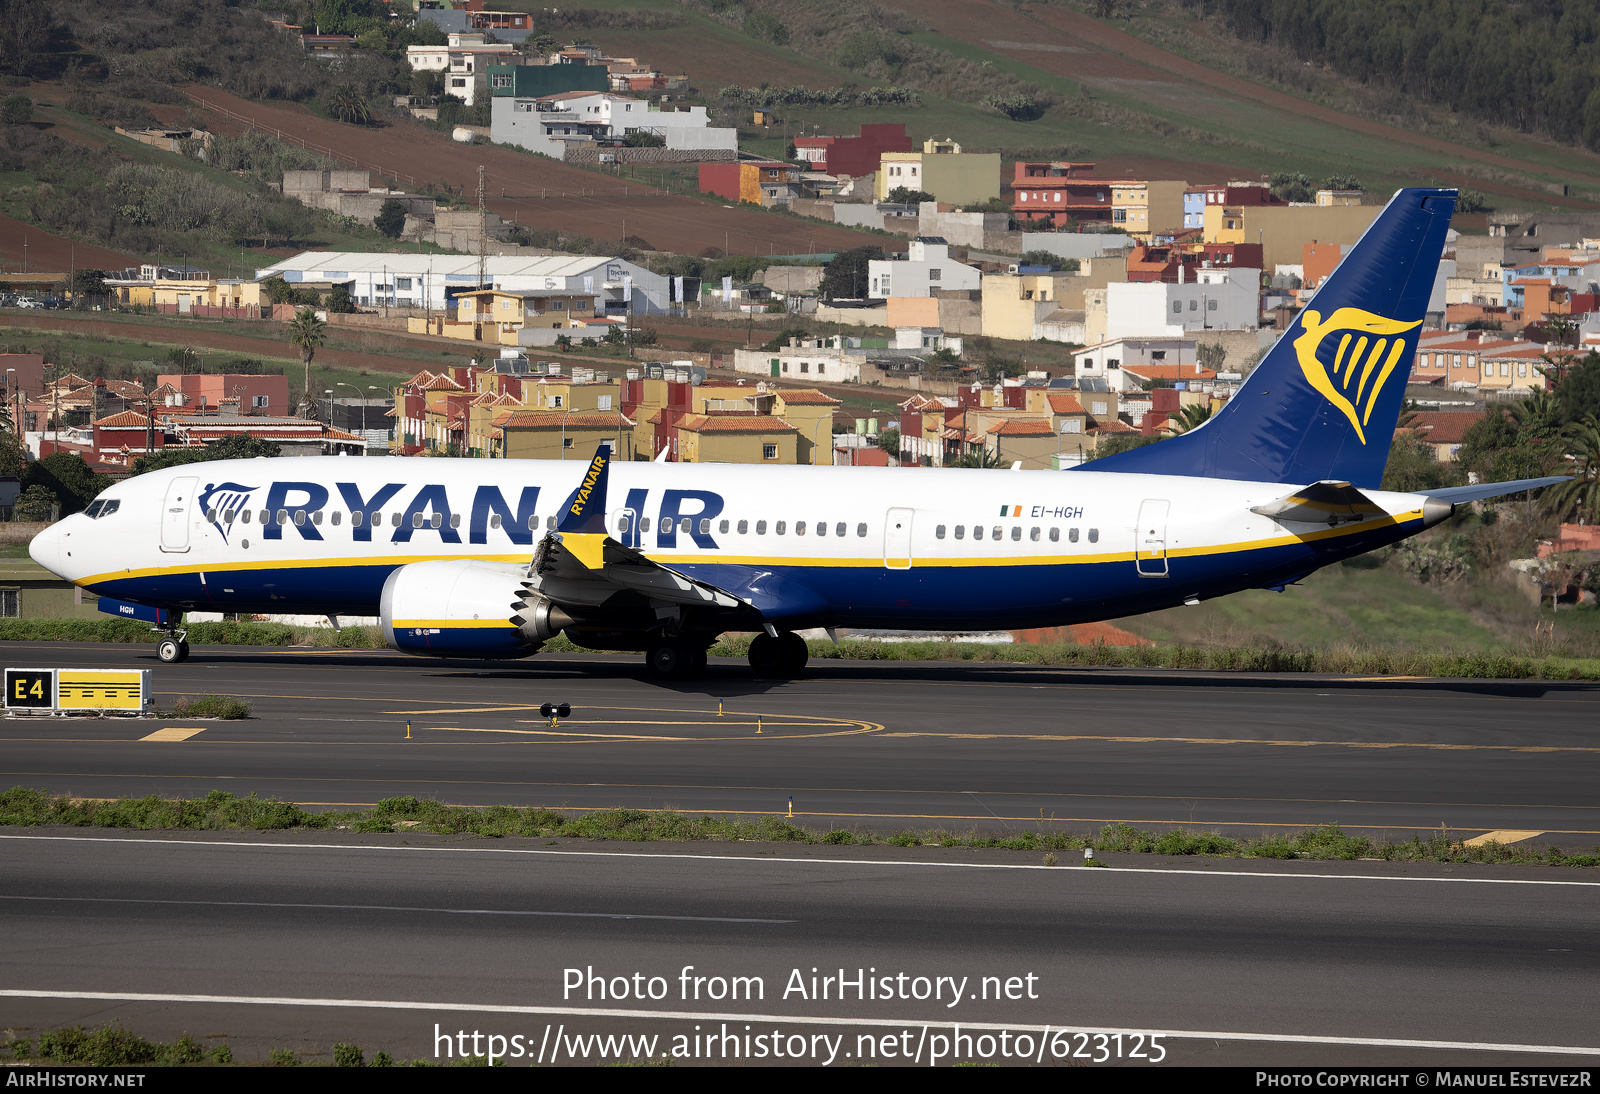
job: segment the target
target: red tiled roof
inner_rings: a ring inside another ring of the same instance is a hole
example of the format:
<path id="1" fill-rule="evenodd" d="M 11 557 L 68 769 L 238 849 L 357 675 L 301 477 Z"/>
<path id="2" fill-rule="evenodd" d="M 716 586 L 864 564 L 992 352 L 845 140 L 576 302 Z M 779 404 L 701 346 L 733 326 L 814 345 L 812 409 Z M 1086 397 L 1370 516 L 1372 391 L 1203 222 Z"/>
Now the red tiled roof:
<path id="1" fill-rule="evenodd" d="M 777 396 L 783 400 L 786 404 L 798 406 L 805 405 L 839 405 L 843 401 L 828 396 L 817 389 L 785 389 L 776 392 Z"/>
<path id="2" fill-rule="evenodd" d="M 584 428 L 614 428 L 618 426 L 628 427 L 634 424 L 629 418 L 613 412 L 571 412 L 512 411 L 496 417 L 492 424 L 503 429 L 528 429 L 561 428 L 564 422 L 567 429 Z"/>
<path id="3" fill-rule="evenodd" d="M 1047 396 L 1052 412 L 1056 414 L 1085 414 L 1085 410 L 1076 396 L 1063 394 L 1051 394 Z"/>
<path id="4" fill-rule="evenodd" d="M 1465 431 L 1486 417 L 1483 411 L 1417 411 L 1408 426 L 1419 438 L 1430 444 L 1458 444 L 1463 441 Z"/>
<path id="5" fill-rule="evenodd" d="M 1122 364 L 1122 370 L 1136 375 L 1144 379 L 1190 380 L 1195 379 L 1215 379 L 1215 372 L 1202 366 L 1163 364 Z"/>
<path id="6" fill-rule="evenodd" d="M 685 418 L 678 426 L 680 430 L 698 433 L 745 433 L 800 432 L 781 417 L 769 415 L 738 415 L 694 416 Z"/>
<path id="7" fill-rule="evenodd" d="M 1038 419 L 1034 420 L 1016 420 L 1006 421 L 992 427 L 987 432 L 992 435 L 1009 436 L 1052 436 L 1055 432 L 1048 421 Z"/>
<path id="8" fill-rule="evenodd" d="M 107 416 L 92 423 L 97 428 L 115 429 L 146 428 L 149 419 L 143 412 L 129 410 Z"/>
<path id="9" fill-rule="evenodd" d="M 1117 433 L 1138 432 L 1134 427 L 1118 419 L 1107 419 L 1099 422 L 1096 426 L 1089 428 L 1088 433 Z"/>

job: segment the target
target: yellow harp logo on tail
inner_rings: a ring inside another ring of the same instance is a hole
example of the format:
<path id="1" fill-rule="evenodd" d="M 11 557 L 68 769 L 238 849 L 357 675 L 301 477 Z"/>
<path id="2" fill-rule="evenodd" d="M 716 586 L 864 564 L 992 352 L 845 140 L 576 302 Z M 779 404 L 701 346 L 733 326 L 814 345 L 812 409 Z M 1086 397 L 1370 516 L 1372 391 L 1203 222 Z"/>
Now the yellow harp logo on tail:
<path id="1" fill-rule="evenodd" d="M 1362 443 L 1366 444 L 1364 430 L 1384 386 L 1407 349 L 1404 333 L 1420 326 L 1421 320 L 1409 323 L 1392 320 L 1358 308 L 1341 307 L 1324 321 L 1318 311 L 1308 309 L 1302 316 L 1303 333 L 1293 342 L 1297 357 L 1307 381 L 1347 417 Z M 1329 364 L 1318 358 L 1318 352 L 1328 339 L 1338 337 Z"/>

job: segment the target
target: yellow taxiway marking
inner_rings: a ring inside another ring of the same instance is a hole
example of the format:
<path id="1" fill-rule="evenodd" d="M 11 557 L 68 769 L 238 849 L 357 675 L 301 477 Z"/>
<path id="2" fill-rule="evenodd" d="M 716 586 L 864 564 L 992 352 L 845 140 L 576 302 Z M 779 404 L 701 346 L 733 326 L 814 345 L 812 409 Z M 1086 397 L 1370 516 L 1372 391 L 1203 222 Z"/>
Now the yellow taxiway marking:
<path id="1" fill-rule="evenodd" d="M 1434 750 L 1471 751 L 1503 751 L 1533 753 L 1575 752 L 1582 753 L 1600 753 L 1599 746 L 1475 745 L 1416 742 L 1375 742 L 1308 740 L 1205 738 L 1181 737 L 1110 735 L 1074 735 L 963 733 L 924 731 L 883 732 L 885 738 L 933 737 L 953 739 L 1005 739 L 1062 742 L 1081 741 L 1152 744 L 1231 745 L 1253 745 L 1299 747 L 1338 747 L 1380 749 L 1409 748 Z"/>
<path id="2" fill-rule="evenodd" d="M 1337 682 L 1375 682 L 1398 681 L 1408 681 L 1438 679 L 1437 677 L 1396 675 L 1388 676 L 1374 676 L 1338 678 Z"/>
<path id="3" fill-rule="evenodd" d="M 1464 846 L 1478 846 L 1493 842 L 1505 845 L 1523 841 L 1544 834 L 1542 831 L 1510 830 L 1494 830 L 1464 841 Z"/>
<path id="4" fill-rule="evenodd" d="M 160 729 L 138 740 L 144 741 L 173 742 L 184 741 L 204 731 L 204 728 L 189 728 L 176 727 Z"/>
<path id="5" fill-rule="evenodd" d="M 688 736 L 619 733 L 614 731 L 564 732 L 553 730 L 429 726 L 425 731 L 519 735 L 543 737 L 578 738 L 574 740 L 544 741 L 550 744 L 628 742 L 687 742 L 756 739 L 752 731 L 736 737 L 724 734 Z M 883 727 L 875 723 L 842 720 L 837 722 L 803 723 L 764 721 L 761 725 L 773 731 L 764 735 L 777 739 L 789 740 L 880 733 Z M 758 722 L 684 722 L 643 722 L 591 723 L 595 724 L 701 726 L 716 728 L 743 726 L 748 730 L 757 727 Z M 803 727 L 828 726 L 838 727 L 830 732 L 804 733 L 779 732 L 796 726 Z"/>

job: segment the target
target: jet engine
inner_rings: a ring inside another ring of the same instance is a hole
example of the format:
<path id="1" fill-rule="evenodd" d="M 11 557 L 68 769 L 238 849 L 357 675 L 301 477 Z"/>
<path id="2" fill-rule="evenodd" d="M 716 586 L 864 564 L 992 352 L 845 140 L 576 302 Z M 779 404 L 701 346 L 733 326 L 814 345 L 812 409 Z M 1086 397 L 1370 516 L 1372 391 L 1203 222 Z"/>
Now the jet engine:
<path id="1" fill-rule="evenodd" d="M 526 566 L 471 560 L 422 561 L 396 568 L 386 580 L 380 600 L 380 624 L 388 644 L 398 651 L 420 655 L 483 658 L 519 658 L 534 654 L 542 643 L 576 621 L 528 583 Z"/>

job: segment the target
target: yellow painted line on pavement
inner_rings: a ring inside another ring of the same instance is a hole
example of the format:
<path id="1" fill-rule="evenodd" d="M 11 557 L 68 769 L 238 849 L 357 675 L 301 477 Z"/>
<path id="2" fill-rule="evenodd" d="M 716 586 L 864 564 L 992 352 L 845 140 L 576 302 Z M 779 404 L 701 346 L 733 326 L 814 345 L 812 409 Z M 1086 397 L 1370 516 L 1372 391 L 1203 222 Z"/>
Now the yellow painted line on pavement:
<path id="1" fill-rule="evenodd" d="M 198 728 L 190 728 L 174 727 L 161 729 L 139 739 L 140 741 L 175 742 L 187 740 L 204 731 L 204 727 Z"/>
<path id="2" fill-rule="evenodd" d="M 930 737 L 973 740 L 1002 739 L 1066 742 L 1079 741 L 1152 744 L 1243 745 L 1301 747 L 1336 747 L 1378 749 L 1412 748 L 1430 750 L 1465 751 L 1501 751 L 1535 753 L 1573 752 L 1580 753 L 1600 753 L 1600 747 L 1580 746 L 1494 745 L 1474 745 L 1419 742 L 1374 742 L 1307 740 L 1207 738 L 1116 735 L 1065 735 L 974 733 L 949 733 L 929 731 L 885 732 L 879 736 L 890 738 Z"/>
<path id="3" fill-rule="evenodd" d="M 1544 834 L 1542 831 L 1512 830 L 1494 830 L 1464 841 L 1464 846 L 1479 846 L 1492 842 L 1506 845 L 1529 839 Z"/>
<path id="4" fill-rule="evenodd" d="M 1374 682 L 1397 681 L 1408 681 L 1438 679 L 1438 677 L 1398 675 L 1390 676 L 1374 676 L 1338 678 L 1338 682 Z"/>

